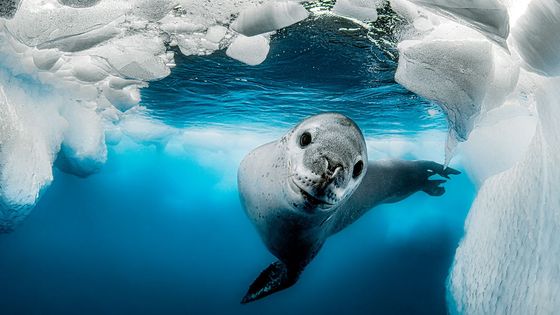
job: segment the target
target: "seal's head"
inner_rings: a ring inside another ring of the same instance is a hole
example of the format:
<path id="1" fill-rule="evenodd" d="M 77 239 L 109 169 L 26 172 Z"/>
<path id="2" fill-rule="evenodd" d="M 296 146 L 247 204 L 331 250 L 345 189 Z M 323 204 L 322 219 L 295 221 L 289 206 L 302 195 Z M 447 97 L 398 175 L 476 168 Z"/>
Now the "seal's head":
<path id="1" fill-rule="evenodd" d="M 292 207 L 312 213 L 316 211 L 328 211 L 334 209 L 348 198 L 358 186 L 365 174 L 367 166 L 367 152 L 365 140 L 358 126 L 350 119 L 344 115 L 333 113 L 327 113 L 310 117 L 297 125 L 286 135 L 282 139 L 287 155 L 288 173 L 286 189 L 286 195 Z"/>

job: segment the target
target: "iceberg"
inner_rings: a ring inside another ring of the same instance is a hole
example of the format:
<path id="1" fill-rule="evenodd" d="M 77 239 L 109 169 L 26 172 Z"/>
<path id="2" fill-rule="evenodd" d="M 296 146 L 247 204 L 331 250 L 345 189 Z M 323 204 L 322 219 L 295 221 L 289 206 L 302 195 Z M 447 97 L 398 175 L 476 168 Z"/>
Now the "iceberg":
<path id="1" fill-rule="evenodd" d="M 278 30 L 285 27 L 301 21 L 308 17 L 309 13 L 301 4 L 291 1 L 269 1 L 259 6 L 246 9 L 240 13 L 238 18 L 231 24 L 232 29 L 241 34 L 249 37 Z"/>
<path id="2" fill-rule="evenodd" d="M 270 48 L 269 43 L 269 39 L 263 35 L 259 35 L 248 37 L 241 35 L 239 35 L 231 44 L 226 51 L 226 54 L 230 57 L 252 66 L 260 64 L 265 60 L 268 54 Z"/>
<path id="3" fill-rule="evenodd" d="M 8 90 L 0 85 L 0 194 L 0 232 L 10 232 L 22 221 L 36 203 L 44 188 L 53 181 L 52 166 L 59 148 L 65 123 L 63 118 L 58 114 L 56 100 L 44 98 L 40 104 L 25 91 L 17 87 L 12 87 Z M 1 81 L 6 81 L 5 75 L 0 74 Z"/>
<path id="4" fill-rule="evenodd" d="M 537 119 L 529 109 L 512 101 L 508 102 L 502 106 L 487 112 L 471 133 L 468 140 L 458 145 L 458 154 L 462 159 L 462 164 L 473 181 L 480 185 L 487 179 L 513 167 L 520 161 L 528 149 L 535 133 Z"/>
<path id="5" fill-rule="evenodd" d="M 234 23 L 241 29 L 269 32 L 294 23 L 307 17 L 309 13 L 299 3 L 251 0 L 214 2 L 185 0 L 138 0 L 128 1 L 106 0 L 27 0 L 23 1 L 5 1 L 0 4 L 0 126 L 0 230 L 6 232 L 18 225 L 29 212 L 53 179 L 52 165 L 66 172 L 83 177 L 93 174 L 103 166 L 107 158 L 107 144 L 117 144 L 124 136 L 140 143 L 163 143 L 176 132 L 173 128 L 158 125 L 132 116 L 139 115 L 140 90 L 151 82 L 168 76 L 174 64 L 174 46 L 186 55 L 204 55 L 229 46 L 228 55 L 249 64 L 259 64 L 266 58 L 269 48 L 269 34 L 248 37 L 238 34 L 231 28 Z M 279 18 L 270 20 L 271 14 Z"/>
<path id="6" fill-rule="evenodd" d="M 368 21 L 372 22 L 376 21 L 378 17 L 376 7 L 376 1 L 358 0 L 337 0 L 333 8 L 332 12 L 340 16 L 358 20 L 361 21 Z"/>
<path id="7" fill-rule="evenodd" d="M 558 1 L 504 1 L 500 3 L 474 1 L 410 1 L 391 0 L 393 7 L 414 26 L 414 32 L 405 33 L 398 47 L 400 56 L 396 79 L 407 88 L 438 103 L 446 113 L 456 140 L 462 141 L 456 150 L 462 163 L 480 187 L 465 224 L 465 235 L 458 248 L 448 280 L 448 307 L 451 314 L 554 314 L 560 307 L 560 270 L 556 261 L 560 254 L 560 244 L 555 238 L 560 231 L 560 173 L 559 164 L 560 130 L 555 122 L 560 116 L 559 71 L 558 47 L 560 30 Z M 512 17 L 511 37 L 507 35 L 507 15 Z M 468 31 L 462 29 L 466 26 L 484 35 L 478 38 Z M 440 20 L 434 19 L 432 13 L 442 15 Z M 501 49 L 507 38 L 508 50 Z"/>
<path id="8" fill-rule="evenodd" d="M 118 78 L 124 78 L 142 81 L 157 80 L 165 77 L 170 74 L 170 68 L 168 64 L 172 62 L 173 56 L 167 53 L 163 39 L 159 37 L 150 37 L 149 34 L 138 34 L 112 40 L 104 44 L 81 52 L 80 55 L 100 57 L 97 61 L 91 63 L 97 63 L 99 68 L 105 67 L 113 71 Z M 126 51 L 126 55 L 121 53 Z M 96 79 L 94 82 L 101 81 Z"/>
<path id="9" fill-rule="evenodd" d="M 89 104 L 93 106 L 68 106 L 63 110 L 62 114 L 68 123 L 63 135 L 64 139 L 62 143 L 56 164 L 58 168 L 66 172 L 82 177 L 86 177 L 98 171 L 107 160 L 107 148 L 106 144 L 102 118 L 95 113 L 93 104 Z"/>
<path id="10" fill-rule="evenodd" d="M 179 131 L 160 122 L 156 122 L 145 115 L 141 109 L 137 109 L 127 113 L 121 119 L 119 124 L 121 132 L 127 135 L 131 139 L 137 143 L 142 144 L 151 144 L 162 148 L 171 138 L 179 133 Z"/>
<path id="11" fill-rule="evenodd" d="M 410 1 L 435 13 L 449 18 L 472 28 L 480 32 L 500 45 L 506 47 L 506 41 L 508 37 L 510 28 L 508 11 L 506 6 L 498 0 L 410 0 Z"/>
<path id="12" fill-rule="evenodd" d="M 517 51 L 521 56 L 527 69 L 536 73 L 546 76 L 560 76 L 560 55 L 558 52 L 560 48 L 560 2 L 553 0 L 533 0 L 529 5 L 525 12 L 518 20 L 512 32 L 513 41 L 516 47 Z"/>
<path id="13" fill-rule="evenodd" d="M 542 80 L 541 86 L 536 93 L 536 102 L 539 118 L 534 137 L 522 160 L 513 167 L 486 180 L 482 186 L 468 216 L 465 236 L 457 252 L 449 281 L 451 312 L 462 314 L 555 314 L 560 306 L 560 273 L 557 260 L 560 254 L 560 244 L 557 239 L 560 228 L 560 201 L 558 197 L 560 184 L 560 151 L 560 130 L 556 122 L 560 114 L 559 79 Z"/>
<path id="14" fill-rule="evenodd" d="M 519 82 L 521 67 L 520 69 L 519 61 L 514 58 L 504 50 L 494 46 L 492 56 L 494 62 L 494 66 L 491 75 L 492 79 L 490 80 L 486 95 L 483 101 L 481 112 L 482 114 L 498 107 L 505 103 L 509 96 L 513 94 Z"/>
<path id="15" fill-rule="evenodd" d="M 456 135 L 461 139 L 466 139 L 473 126 L 473 121 L 477 116 L 485 96 L 493 68 L 493 60 L 487 56 L 492 53 L 491 46 L 488 42 L 475 40 L 461 41 L 433 40 L 435 41 L 406 41 L 399 44 L 400 59 L 396 77 L 397 82 L 419 95 L 438 102 L 445 111 L 449 119 L 450 126 Z"/>
<path id="16" fill-rule="evenodd" d="M 439 37 L 430 37 L 422 40 L 409 40 L 401 42 L 398 46 L 399 52 L 399 63 L 395 77 L 396 81 L 411 91 L 436 102 L 441 106 L 448 118 L 450 131 L 446 155 L 447 163 L 449 162 L 455 147 L 455 140 L 462 141 L 467 139 L 479 114 L 489 86 L 492 81 L 492 74 L 494 70 L 493 58 L 487 58 L 493 54 L 491 44 L 487 41 L 479 39 L 452 40 Z"/>
<path id="17" fill-rule="evenodd" d="M 519 63 L 497 44 L 476 30 L 454 20 L 436 18 L 422 7 L 401 1 L 392 4 L 414 27 L 417 34 L 398 43 L 399 63 L 395 77 L 396 81 L 408 89 L 437 103 L 448 117 L 450 132 L 446 147 L 446 164 L 453 157 L 457 144 L 468 139 L 470 133 L 487 111 L 501 106 L 516 87 L 519 77 Z"/>
<path id="18" fill-rule="evenodd" d="M 222 39 L 226 36 L 227 32 L 227 28 L 217 25 L 215 26 L 209 27 L 206 34 L 205 39 L 209 41 L 217 44 L 221 42 Z"/>

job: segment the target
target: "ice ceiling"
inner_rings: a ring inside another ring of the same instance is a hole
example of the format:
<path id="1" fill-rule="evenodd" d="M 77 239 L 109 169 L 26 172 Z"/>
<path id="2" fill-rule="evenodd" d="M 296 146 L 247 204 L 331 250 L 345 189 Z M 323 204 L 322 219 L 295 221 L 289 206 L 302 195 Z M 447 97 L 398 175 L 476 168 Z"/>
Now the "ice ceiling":
<path id="1" fill-rule="evenodd" d="M 392 9 L 408 21 L 408 27 L 402 31 L 398 45 L 399 59 L 396 80 L 408 89 L 439 104 L 447 115 L 450 127 L 446 158 L 458 157 L 479 184 L 479 191 L 468 218 L 465 237 L 458 249 L 449 279 L 450 312 L 469 314 L 551 314 L 560 308 L 560 240 L 560 130 L 557 123 L 560 117 L 560 2 L 556 0 L 390 0 Z M 185 55 L 206 54 L 225 48 L 228 56 L 250 65 L 257 65 L 267 58 L 272 32 L 307 18 L 311 12 L 299 1 L 222 0 L 218 1 L 176 0 L 89 1 L 35 0 L 13 1 L 0 0 L 0 231 L 9 232 L 24 218 L 53 179 L 53 164 L 65 171 L 80 176 L 87 176 L 99 170 L 107 159 L 107 145 L 115 144 L 125 135 L 141 142 L 163 141 L 169 130 L 139 116 L 140 89 L 150 81 L 168 76 L 174 64 L 173 46 Z M 337 0 L 331 13 L 361 22 L 376 20 L 378 7 L 386 1 Z"/>

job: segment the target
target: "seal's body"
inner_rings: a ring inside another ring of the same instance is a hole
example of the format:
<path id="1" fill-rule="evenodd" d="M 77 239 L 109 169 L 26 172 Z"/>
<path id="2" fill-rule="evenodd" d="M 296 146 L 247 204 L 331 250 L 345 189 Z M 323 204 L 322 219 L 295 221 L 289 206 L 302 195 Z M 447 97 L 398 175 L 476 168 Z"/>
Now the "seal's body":
<path id="1" fill-rule="evenodd" d="M 251 286 L 242 302 L 246 303 L 266 296 L 293 285 L 306 265 L 315 257 L 327 238 L 355 221 L 370 209 L 382 203 L 399 201 L 420 189 L 432 195 L 444 194 L 443 180 L 428 180 L 430 176 L 437 173 L 445 177 L 459 172 L 430 161 L 407 161 L 393 160 L 368 163 L 366 145 L 361 131 L 353 121 L 343 115 L 330 113 L 313 116 L 300 123 L 279 140 L 261 146 L 249 153 L 241 163 L 238 174 L 238 184 L 242 202 L 248 216 L 256 227 L 263 241 L 272 254 L 280 259 L 264 270 Z"/>

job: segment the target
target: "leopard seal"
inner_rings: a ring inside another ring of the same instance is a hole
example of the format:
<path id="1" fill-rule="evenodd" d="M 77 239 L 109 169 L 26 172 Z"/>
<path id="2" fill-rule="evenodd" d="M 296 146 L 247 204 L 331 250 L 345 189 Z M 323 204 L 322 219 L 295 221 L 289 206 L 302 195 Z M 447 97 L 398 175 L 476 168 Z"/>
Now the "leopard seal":
<path id="1" fill-rule="evenodd" d="M 369 210 L 380 204 L 397 202 L 418 191 L 423 191 L 433 196 L 441 196 L 445 191 L 442 185 L 446 180 L 430 180 L 430 176 L 438 174 L 449 179 L 449 174 L 459 174 L 459 172 L 430 161 L 408 161 L 400 160 L 368 161 L 366 143 L 359 127 L 349 117 L 336 113 L 326 113 L 309 117 L 298 124 L 278 140 L 263 145 L 253 150 L 242 160 L 238 172 L 238 185 L 241 201 L 247 215 L 254 225 L 267 248 L 278 260 L 263 271 L 251 285 L 241 303 L 251 302 L 292 286 L 309 262 L 316 256 L 328 237 L 347 227 Z"/>

